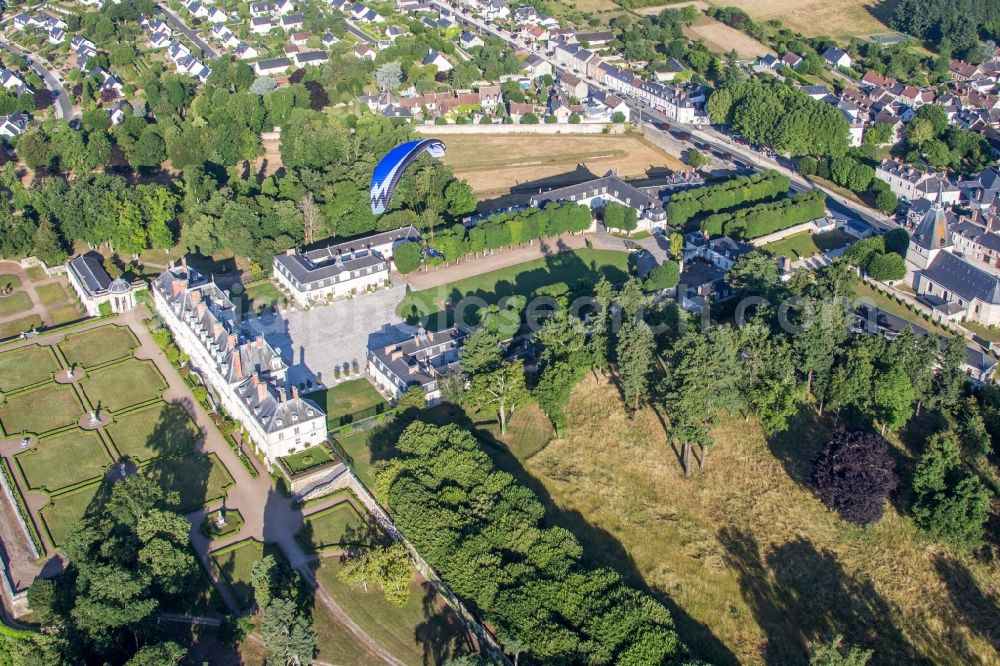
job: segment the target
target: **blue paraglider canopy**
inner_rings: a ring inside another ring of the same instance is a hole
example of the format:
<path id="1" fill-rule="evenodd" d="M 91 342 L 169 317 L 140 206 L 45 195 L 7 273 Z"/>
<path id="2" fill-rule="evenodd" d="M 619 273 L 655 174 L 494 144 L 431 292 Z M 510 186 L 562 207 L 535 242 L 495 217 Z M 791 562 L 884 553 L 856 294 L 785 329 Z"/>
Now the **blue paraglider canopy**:
<path id="1" fill-rule="evenodd" d="M 437 139 L 423 139 L 404 143 L 390 150 L 377 165 L 373 173 L 370 189 L 371 210 L 373 214 L 379 215 L 385 211 L 394 190 L 401 176 L 417 156 L 424 151 L 433 157 L 440 158 L 445 155 L 445 146 L 443 142 Z"/>

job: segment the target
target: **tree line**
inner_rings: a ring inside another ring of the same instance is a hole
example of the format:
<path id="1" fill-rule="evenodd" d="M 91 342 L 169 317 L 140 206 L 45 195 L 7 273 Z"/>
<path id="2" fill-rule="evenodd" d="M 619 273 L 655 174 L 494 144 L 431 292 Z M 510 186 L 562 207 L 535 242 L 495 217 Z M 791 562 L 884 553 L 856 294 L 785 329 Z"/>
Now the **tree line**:
<path id="1" fill-rule="evenodd" d="M 766 170 L 751 175 L 732 178 L 721 183 L 693 188 L 672 195 L 667 210 L 669 220 L 673 226 L 679 228 L 685 226 L 690 219 L 701 213 L 712 213 L 751 202 L 774 198 L 788 191 L 790 184 L 790 179 L 773 170 Z"/>
<path id="2" fill-rule="evenodd" d="M 902 0 L 896 6 L 891 19 L 893 27 L 938 46 L 947 39 L 957 56 L 977 61 L 983 59 L 984 55 L 979 49 L 980 39 L 988 37 L 996 38 L 1000 33 L 1000 8 L 996 3 L 973 0 Z"/>
<path id="3" fill-rule="evenodd" d="M 420 243 L 403 243 L 394 250 L 394 261 L 398 270 L 404 274 L 411 272 L 419 267 L 423 258 L 430 265 L 454 261 L 467 254 L 476 254 L 522 244 L 567 233 L 577 233 L 587 230 L 593 221 L 589 207 L 577 204 L 550 202 L 544 207 L 528 209 L 494 215 L 467 228 L 462 224 L 455 224 Z"/>
<path id="4" fill-rule="evenodd" d="M 716 89 L 707 102 L 707 110 L 713 123 L 728 125 L 753 143 L 768 144 L 780 151 L 794 156 L 809 155 L 835 156 L 844 154 L 849 146 L 849 125 L 843 115 L 835 106 L 813 99 L 794 86 L 777 81 L 764 82 L 756 78 L 749 80 L 741 78 Z"/>
<path id="5" fill-rule="evenodd" d="M 725 235 L 746 240 L 757 238 L 792 226 L 820 218 L 825 215 L 826 194 L 820 190 L 814 190 L 776 201 L 764 203 L 748 208 L 744 208 L 729 212 L 719 213 L 706 217 L 701 224 L 701 231 L 708 235 Z"/>
<path id="6" fill-rule="evenodd" d="M 493 628 L 506 652 L 538 663 L 659 664 L 684 653 L 669 612 L 660 602 L 626 585 L 618 574 L 609 569 L 591 569 L 582 563 L 583 550 L 577 539 L 566 529 L 545 525 L 543 506 L 532 491 L 516 482 L 511 474 L 498 470 L 470 433 L 456 425 L 438 426 L 416 421 L 404 431 L 397 444 L 399 456 L 385 463 L 375 482 L 396 523 L 453 590 Z"/>

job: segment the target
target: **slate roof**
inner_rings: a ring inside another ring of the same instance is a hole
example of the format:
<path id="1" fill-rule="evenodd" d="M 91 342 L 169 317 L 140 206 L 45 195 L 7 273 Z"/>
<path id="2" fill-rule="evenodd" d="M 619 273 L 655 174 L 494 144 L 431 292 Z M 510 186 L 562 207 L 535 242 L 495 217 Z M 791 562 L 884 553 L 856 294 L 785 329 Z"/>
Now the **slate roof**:
<path id="1" fill-rule="evenodd" d="M 995 252 L 1000 252 L 1000 236 L 996 233 L 989 231 L 982 226 L 969 221 L 960 221 L 949 226 L 951 232 L 970 240 L 974 243 Z"/>
<path id="2" fill-rule="evenodd" d="M 934 203 L 917 226 L 911 241 L 920 247 L 929 250 L 940 249 L 949 245 L 948 231 L 949 215 L 939 203 Z"/>
<path id="3" fill-rule="evenodd" d="M 67 263 L 67 267 L 75 275 L 91 297 L 101 294 L 108 290 L 113 281 L 105 270 L 101 256 L 95 253 L 88 253 L 70 259 Z"/>
<path id="4" fill-rule="evenodd" d="M 978 299 L 989 304 L 1000 304 L 1000 280 L 991 274 L 984 271 L 956 256 L 949 252 L 940 252 L 927 269 L 923 271 L 922 276 L 967 301 Z"/>
<path id="5" fill-rule="evenodd" d="M 408 386 L 424 386 L 452 369 L 457 369 L 459 360 L 459 350 L 468 332 L 457 325 L 441 331 L 428 332 L 421 329 L 414 335 L 403 341 L 370 350 L 371 355 L 383 364 L 390 374 L 394 375 Z"/>
<path id="6" fill-rule="evenodd" d="M 623 202 L 630 200 L 627 205 L 639 211 L 657 216 L 663 212 L 663 207 L 660 200 L 625 182 L 611 171 L 603 177 L 582 183 L 543 192 L 532 196 L 531 201 L 531 206 L 541 206 L 547 201 L 572 201 L 593 196 L 598 193 L 609 194 Z"/>

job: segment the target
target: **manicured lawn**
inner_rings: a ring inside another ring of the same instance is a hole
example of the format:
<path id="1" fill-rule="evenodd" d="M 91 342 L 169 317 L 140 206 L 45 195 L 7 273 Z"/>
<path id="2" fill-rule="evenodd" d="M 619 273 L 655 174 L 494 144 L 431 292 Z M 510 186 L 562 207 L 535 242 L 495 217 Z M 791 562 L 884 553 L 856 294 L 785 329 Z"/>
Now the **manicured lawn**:
<path id="1" fill-rule="evenodd" d="M 162 456 L 176 456 L 185 454 L 191 451 L 200 436 L 200 431 L 181 405 L 162 403 L 117 417 L 105 429 L 119 453 L 141 463 Z"/>
<path id="2" fill-rule="evenodd" d="M 787 237 L 779 241 L 765 245 L 763 249 L 770 251 L 776 256 L 786 256 L 793 261 L 812 256 L 820 252 L 843 247 L 852 241 L 853 237 L 839 230 L 814 235 L 808 232 L 802 232 Z"/>
<path id="3" fill-rule="evenodd" d="M 68 294 L 61 284 L 57 282 L 46 284 L 35 288 L 42 303 L 47 306 L 55 305 L 68 300 Z"/>
<path id="4" fill-rule="evenodd" d="M 32 302 L 30 296 L 25 292 L 19 291 L 6 296 L 0 296 L 0 317 L 7 317 L 32 309 Z"/>
<path id="5" fill-rule="evenodd" d="M 263 282 L 249 286 L 245 289 L 244 296 L 246 303 L 244 307 L 244 311 L 256 311 L 265 306 L 272 306 L 284 302 L 285 297 L 272 281 L 268 280 Z"/>
<path id="6" fill-rule="evenodd" d="M 22 283 L 20 279 L 17 275 L 4 273 L 0 275 L 0 291 L 16 289 L 21 286 Z"/>
<path id="7" fill-rule="evenodd" d="M 285 457 L 281 459 L 292 474 L 297 474 L 335 460 L 325 445 L 317 445 Z"/>
<path id="8" fill-rule="evenodd" d="M 1000 343 L 1000 329 L 987 327 L 977 322 L 971 321 L 962 322 L 962 326 L 976 335 L 990 342 L 996 343 Z"/>
<path id="9" fill-rule="evenodd" d="M 26 273 L 29 280 L 33 282 L 37 282 L 48 278 L 43 269 L 39 266 L 32 266 L 26 269 Z"/>
<path id="10" fill-rule="evenodd" d="M 82 319 L 84 315 L 80 308 L 74 304 L 68 304 L 49 309 L 49 317 L 51 318 L 53 326 L 67 323 Z"/>
<path id="11" fill-rule="evenodd" d="M 47 438 L 43 438 L 30 450 L 14 456 L 30 488 L 46 490 L 51 493 L 86 480 L 99 477 L 112 462 L 105 448 L 96 432 L 75 429 Z"/>
<path id="12" fill-rule="evenodd" d="M 350 459 L 350 465 L 355 473 L 365 486 L 372 490 L 374 486 L 374 477 L 371 470 L 371 452 L 368 441 L 369 432 L 359 431 L 338 439 L 337 442 Z"/>
<path id="13" fill-rule="evenodd" d="M 134 348 L 138 346 L 137 340 L 128 328 L 123 326 L 109 325 L 71 334 L 59 343 L 59 347 L 69 363 L 81 365 L 86 368 L 94 367 L 129 355 Z"/>
<path id="14" fill-rule="evenodd" d="M 254 594 L 251 582 L 251 573 L 254 566 L 264 555 L 264 544 L 251 538 L 224 548 L 211 554 L 212 560 L 228 584 L 238 605 L 243 609 L 248 609 L 254 604 Z"/>
<path id="15" fill-rule="evenodd" d="M 844 231 L 838 230 L 817 234 L 813 238 L 814 242 L 820 250 L 827 251 L 842 248 L 852 243 L 857 239 Z"/>
<path id="16" fill-rule="evenodd" d="M 29 345 L 16 350 L 0 354 L 0 391 L 9 392 L 47 380 L 52 378 L 54 372 L 59 369 L 59 365 L 50 348 L 36 345 Z"/>
<path id="17" fill-rule="evenodd" d="M 55 547 L 61 546 L 70 529 L 84 516 L 89 505 L 100 487 L 100 483 L 96 483 L 52 499 L 51 503 L 41 509 L 40 514 L 42 520 Z"/>
<path id="18" fill-rule="evenodd" d="M 776 256 L 783 256 L 787 257 L 793 261 L 805 257 L 809 257 L 819 252 L 819 249 L 814 242 L 812 234 L 808 232 L 802 232 L 787 237 L 783 239 L 763 246 L 764 249 L 772 253 Z"/>
<path id="19" fill-rule="evenodd" d="M 179 495 L 179 503 L 176 509 L 183 513 L 187 513 L 197 509 L 207 503 L 224 497 L 229 488 L 234 482 L 229 472 L 215 454 L 192 453 L 178 458 L 167 458 L 154 461 L 142 469 L 144 473 L 156 480 L 167 492 L 176 491 Z"/>
<path id="20" fill-rule="evenodd" d="M 374 589 L 367 592 L 353 589 L 336 578 L 341 566 L 337 558 L 325 558 L 317 572 L 317 577 L 323 587 L 359 626 L 384 648 L 406 663 L 415 666 L 446 662 L 451 657 L 467 653 L 471 648 L 462 624 L 453 611 L 436 598 L 431 588 L 416 575 L 410 582 L 410 599 L 401 608 L 386 601 L 381 590 Z M 335 658 L 335 653 L 331 652 L 330 658 Z M 323 646 L 321 641 L 321 656 L 323 655 Z"/>
<path id="21" fill-rule="evenodd" d="M 498 303 L 504 296 L 515 295 L 531 296 L 539 287 L 559 282 L 567 284 L 572 289 L 586 285 L 588 292 L 602 274 L 613 283 L 622 283 L 627 279 L 628 253 L 612 250 L 585 249 L 566 252 L 512 266 L 437 287 L 408 294 L 397 307 L 398 314 L 409 319 L 440 312 L 445 301 L 449 300 L 454 304 L 469 296 L 477 296 L 489 304 Z M 442 316 L 438 316 L 436 327 L 432 321 L 430 328 L 439 329 L 447 324 Z"/>
<path id="22" fill-rule="evenodd" d="M 368 543 L 372 533 L 351 502 L 345 501 L 305 517 L 303 527 L 296 537 L 307 551 L 314 552 L 350 545 Z"/>
<path id="23" fill-rule="evenodd" d="M 344 382 L 330 389 L 309 393 L 308 398 L 313 400 L 327 413 L 327 420 L 330 427 L 335 427 L 382 412 L 388 405 L 386 401 L 367 379 L 362 378 Z"/>
<path id="24" fill-rule="evenodd" d="M 1 323 L 0 324 L 0 339 L 10 338 L 18 335 L 23 332 L 27 332 L 33 329 L 39 329 L 42 325 L 42 319 L 38 314 L 33 314 L 26 317 Z"/>
<path id="25" fill-rule="evenodd" d="M 91 403 L 95 406 L 100 405 L 102 409 L 117 411 L 158 397 L 166 387 L 166 382 L 153 362 L 147 360 L 141 361 L 133 359 L 94 371 L 80 384 Z"/>
<path id="26" fill-rule="evenodd" d="M 74 424 L 83 415 L 84 410 L 71 387 L 65 385 L 50 384 L 7 398 L 0 410 L 0 423 L 8 436 L 25 432 L 41 435 L 57 428 Z"/>

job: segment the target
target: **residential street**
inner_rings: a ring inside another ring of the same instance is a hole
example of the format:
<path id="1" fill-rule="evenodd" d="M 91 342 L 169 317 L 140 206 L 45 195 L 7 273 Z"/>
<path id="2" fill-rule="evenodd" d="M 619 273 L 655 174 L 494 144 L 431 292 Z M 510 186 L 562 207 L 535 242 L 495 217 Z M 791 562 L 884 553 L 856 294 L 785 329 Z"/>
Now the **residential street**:
<path id="1" fill-rule="evenodd" d="M 56 74 L 42 66 L 41 61 L 36 55 L 21 49 L 0 36 L 0 49 L 25 57 L 33 70 L 40 76 L 54 96 L 53 100 L 55 116 L 68 120 L 74 117 L 73 108 L 59 78 Z"/>
<path id="2" fill-rule="evenodd" d="M 157 4 L 158 8 L 165 18 L 167 22 L 189 39 L 199 48 L 203 51 L 204 57 L 209 60 L 214 60 L 219 58 L 219 54 L 196 32 L 186 25 L 182 19 L 168 8 L 165 4 Z"/>

